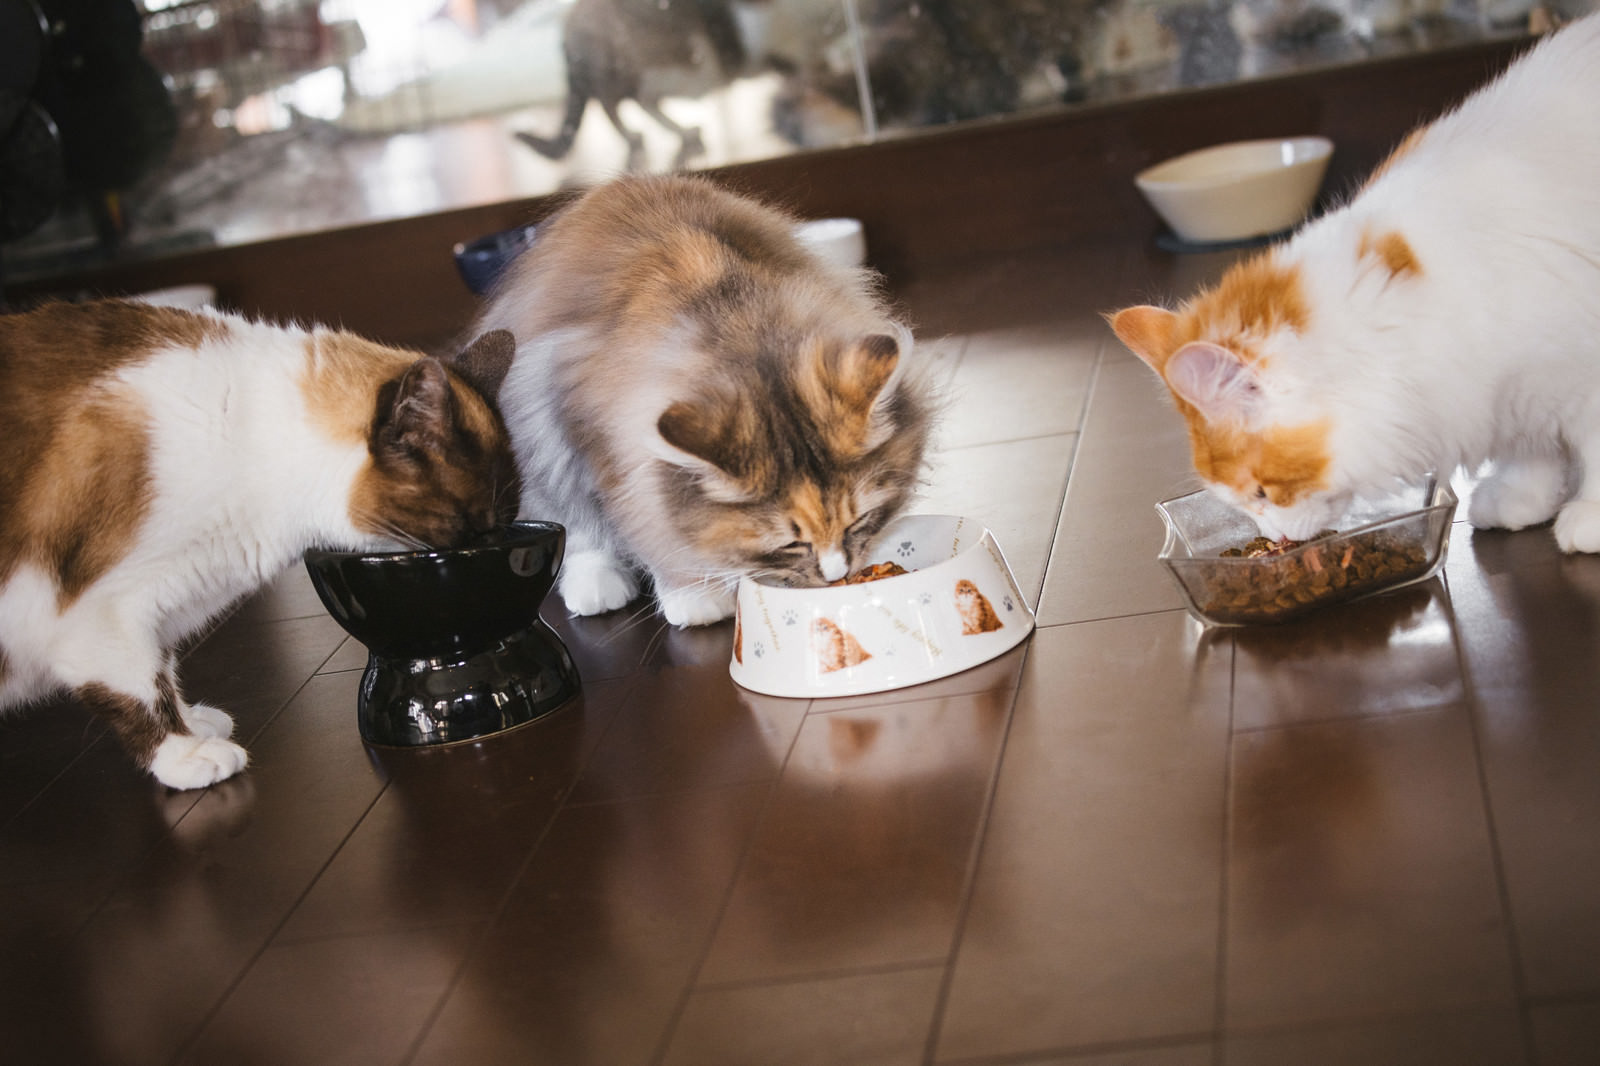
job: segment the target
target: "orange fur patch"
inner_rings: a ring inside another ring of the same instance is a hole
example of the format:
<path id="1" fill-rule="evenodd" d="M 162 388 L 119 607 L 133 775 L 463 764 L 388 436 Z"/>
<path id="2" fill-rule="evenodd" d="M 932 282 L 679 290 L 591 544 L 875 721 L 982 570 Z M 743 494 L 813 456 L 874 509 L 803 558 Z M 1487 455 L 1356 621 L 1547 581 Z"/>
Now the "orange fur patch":
<path id="1" fill-rule="evenodd" d="M 193 347 L 229 333 L 225 321 L 183 311 L 112 301 L 52 305 L 24 314 L 0 316 L 0 418 L 8 428 L 0 438 L 0 496 L 8 505 L 0 509 L 0 580 L 25 560 L 54 576 L 63 608 L 126 553 L 150 505 L 148 438 L 145 415 L 135 402 L 102 388 L 108 374 L 144 359 L 163 347 Z"/>
<path id="2" fill-rule="evenodd" d="M 1270 252 L 1233 266 L 1216 285 L 1185 305 L 1179 316 L 1173 348 L 1200 338 L 1227 346 L 1248 362 L 1259 357 L 1252 342 L 1284 328 L 1303 332 L 1309 320 L 1309 306 L 1304 295 L 1298 265 L 1282 266 Z"/>
<path id="3" fill-rule="evenodd" d="M 299 384 L 307 409 L 313 420 L 331 439 L 350 442 L 366 440 L 371 426 L 377 389 L 381 383 L 403 372 L 416 359 L 416 354 L 395 350 L 350 334 L 318 330 L 306 339 L 306 362 Z"/>
<path id="4" fill-rule="evenodd" d="M 1330 463 L 1327 439 L 1329 428 L 1324 422 L 1284 427 L 1272 427 L 1263 432 L 1249 433 L 1235 427 L 1217 427 L 1192 414 L 1187 420 L 1196 471 L 1206 480 L 1232 488 L 1248 497 L 1258 485 L 1266 489 L 1270 501 L 1277 506 L 1290 506 L 1305 496 L 1326 488 L 1326 473 Z"/>
<path id="5" fill-rule="evenodd" d="M 1377 237 L 1364 231 L 1358 246 L 1358 257 L 1364 259 L 1370 256 L 1378 259 L 1391 276 L 1421 275 L 1421 265 L 1407 240 L 1398 231 L 1391 231 Z"/>

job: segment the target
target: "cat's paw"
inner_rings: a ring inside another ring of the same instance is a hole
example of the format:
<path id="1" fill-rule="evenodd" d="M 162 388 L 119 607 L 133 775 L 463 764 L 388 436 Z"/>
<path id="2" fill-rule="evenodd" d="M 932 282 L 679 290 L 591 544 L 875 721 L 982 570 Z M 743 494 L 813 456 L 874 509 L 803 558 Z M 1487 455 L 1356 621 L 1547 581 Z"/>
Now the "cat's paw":
<path id="1" fill-rule="evenodd" d="M 735 590 L 730 587 L 712 588 L 701 585 L 657 591 L 662 614 L 670 624 L 680 627 L 687 627 L 713 624 L 730 617 L 735 613 Z"/>
<path id="2" fill-rule="evenodd" d="M 587 551 L 573 554 L 564 561 L 558 584 L 560 594 L 568 609 L 576 615 L 589 616 L 620 609 L 635 599 L 639 590 L 637 578 L 612 556 L 603 552 Z"/>
<path id="3" fill-rule="evenodd" d="M 1562 508 L 1556 519 L 1554 530 L 1558 546 L 1565 552 L 1600 553 L 1600 501 L 1584 500 L 1574 500 Z"/>
<path id="4" fill-rule="evenodd" d="M 227 713 L 208 705 L 200 704 L 192 704 L 182 709 L 181 714 L 191 733 L 196 736 L 225 739 L 231 737 L 234 729 L 233 719 Z"/>
<path id="5" fill-rule="evenodd" d="M 1477 529 L 1501 529 L 1515 531 L 1546 523 L 1557 514 L 1566 492 L 1563 472 L 1559 469 L 1521 465 L 1482 480 L 1474 486 L 1468 512 L 1469 522 Z"/>
<path id="6" fill-rule="evenodd" d="M 203 788 L 233 776 L 245 767 L 249 759 L 245 749 L 224 738 L 187 734 L 170 734 L 158 746 L 149 767 L 150 772 L 162 785 L 179 790 Z"/>

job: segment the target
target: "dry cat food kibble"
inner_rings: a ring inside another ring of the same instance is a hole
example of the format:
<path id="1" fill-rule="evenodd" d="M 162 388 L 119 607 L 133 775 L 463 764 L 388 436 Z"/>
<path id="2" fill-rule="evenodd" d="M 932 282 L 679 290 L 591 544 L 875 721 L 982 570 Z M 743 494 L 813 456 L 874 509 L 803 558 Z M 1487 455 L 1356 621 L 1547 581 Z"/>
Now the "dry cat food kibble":
<path id="1" fill-rule="evenodd" d="M 863 583 L 905 574 L 911 572 L 893 562 L 884 562 L 870 565 L 843 578 L 830 583 L 831 586 L 837 586 Z"/>
<path id="2" fill-rule="evenodd" d="M 1225 550 L 1221 556 L 1230 560 L 1243 558 L 1256 560 L 1254 566 L 1218 565 L 1207 582 L 1207 595 L 1201 606 L 1207 615 L 1221 622 L 1279 621 L 1314 606 L 1350 599 L 1370 591 L 1404 581 L 1425 572 L 1430 562 L 1422 545 L 1379 531 L 1342 543 L 1317 543 L 1337 534 L 1329 529 L 1306 542 L 1278 541 L 1258 538 L 1243 547 Z"/>

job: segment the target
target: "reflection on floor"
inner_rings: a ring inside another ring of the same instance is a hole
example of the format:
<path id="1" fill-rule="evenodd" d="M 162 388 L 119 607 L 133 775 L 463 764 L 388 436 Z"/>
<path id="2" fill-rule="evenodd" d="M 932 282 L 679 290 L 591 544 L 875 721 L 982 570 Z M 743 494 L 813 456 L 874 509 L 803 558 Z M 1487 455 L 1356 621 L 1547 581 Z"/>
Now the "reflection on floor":
<path id="1" fill-rule="evenodd" d="M 1134 295 L 1182 294 L 1221 262 L 1106 246 L 984 264 L 900 292 L 953 387 L 949 426 L 921 509 L 977 515 L 994 530 L 1039 614 L 1039 630 L 1012 653 L 960 676 L 883 696 L 809 702 L 752 696 L 728 678 L 732 624 L 674 632 L 646 611 L 580 621 L 548 610 L 582 667 L 583 698 L 552 717 L 476 745 L 427 752 L 365 750 L 356 733 L 353 699 L 364 655 L 321 610 L 299 570 L 249 602 L 187 658 L 189 688 L 234 712 L 255 761 L 246 775 L 200 794 L 167 794 L 136 773 L 79 708 L 54 705 L 0 721 L 0 1043 L 31 1065 L 118 1063 L 632 1064 L 925 1063 L 1588 1065 L 1600 1044 L 1600 656 L 1600 558 L 1560 556 L 1547 529 L 1487 535 L 1457 524 L 1444 576 L 1411 591 L 1332 609 L 1286 628 L 1201 631 L 1154 560 L 1162 531 L 1151 504 L 1190 486 L 1183 434 L 1146 370 L 1112 341 L 1098 314 Z"/>

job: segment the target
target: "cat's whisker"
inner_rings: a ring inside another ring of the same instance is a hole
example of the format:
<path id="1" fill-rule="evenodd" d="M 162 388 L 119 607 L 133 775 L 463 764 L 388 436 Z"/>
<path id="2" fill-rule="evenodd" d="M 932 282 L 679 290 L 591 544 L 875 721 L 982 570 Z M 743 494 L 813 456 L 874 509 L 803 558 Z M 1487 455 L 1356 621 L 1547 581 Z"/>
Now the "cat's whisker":
<path id="1" fill-rule="evenodd" d="M 595 642 L 600 646 L 605 647 L 613 644 L 642 625 L 646 624 L 656 613 L 654 600 L 646 600 L 642 606 L 631 613 L 618 625 L 614 626 L 605 636 Z"/>

